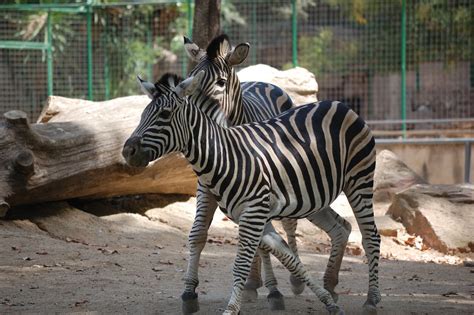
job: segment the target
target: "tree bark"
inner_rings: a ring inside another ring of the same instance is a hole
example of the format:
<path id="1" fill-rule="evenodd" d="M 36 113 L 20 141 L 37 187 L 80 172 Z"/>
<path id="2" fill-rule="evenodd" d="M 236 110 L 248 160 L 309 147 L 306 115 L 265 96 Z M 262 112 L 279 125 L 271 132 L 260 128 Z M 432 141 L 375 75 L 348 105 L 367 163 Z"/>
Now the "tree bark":
<path id="1" fill-rule="evenodd" d="M 211 40 L 215 37 L 220 34 L 220 18 L 221 0 L 195 0 L 195 6 L 193 24 L 193 31 L 192 38 L 193 42 L 197 44 L 201 48 L 205 49 Z M 189 65 L 188 71 L 195 67 L 195 65 L 192 61 Z"/>
<path id="2" fill-rule="evenodd" d="M 94 102 L 52 97 L 40 119 L 50 121 L 45 124 L 30 124 L 25 113 L 20 111 L 11 111 L 4 114 L 5 121 L 0 122 L 0 216 L 4 215 L 9 206 L 70 199 L 75 198 L 99 198 L 132 194 L 158 193 L 187 194 L 194 194 L 196 187 L 196 177 L 186 160 L 179 154 L 173 154 L 157 160 L 144 169 L 138 169 L 127 166 L 121 155 L 123 144 L 138 124 L 141 112 L 148 102 L 147 98 L 135 97 L 123 98 L 106 102 Z"/>

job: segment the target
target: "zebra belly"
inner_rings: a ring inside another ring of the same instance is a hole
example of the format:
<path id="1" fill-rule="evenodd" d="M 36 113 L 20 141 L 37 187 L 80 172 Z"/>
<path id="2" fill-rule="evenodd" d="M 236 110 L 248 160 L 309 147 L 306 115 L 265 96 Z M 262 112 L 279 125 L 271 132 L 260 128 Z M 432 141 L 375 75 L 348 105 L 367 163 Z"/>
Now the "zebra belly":
<path id="1" fill-rule="evenodd" d="M 306 217 L 330 205 L 336 198 L 330 198 L 323 200 L 319 198 L 319 194 L 316 191 L 308 192 L 314 195 L 310 199 L 308 195 L 302 196 L 304 195 L 297 196 L 294 191 L 294 186 L 287 186 L 287 191 L 278 193 L 274 192 L 271 194 L 270 201 L 270 217 L 275 219 L 290 218 L 298 219 Z M 339 191 L 336 196 L 339 195 Z"/>

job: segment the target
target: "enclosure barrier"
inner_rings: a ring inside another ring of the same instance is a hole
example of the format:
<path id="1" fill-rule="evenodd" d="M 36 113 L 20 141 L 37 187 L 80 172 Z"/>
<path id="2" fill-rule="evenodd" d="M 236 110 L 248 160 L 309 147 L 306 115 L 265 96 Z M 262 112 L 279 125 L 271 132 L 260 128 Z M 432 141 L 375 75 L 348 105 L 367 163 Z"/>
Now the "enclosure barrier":
<path id="1" fill-rule="evenodd" d="M 230 36 L 233 43 L 247 41 L 251 43 L 250 56 L 242 67 L 258 63 L 264 63 L 279 68 L 302 66 L 315 73 L 319 86 L 318 99 L 336 99 L 346 102 L 377 130 L 400 131 L 403 136 L 410 137 L 410 131 L 423 129 L 436 130 L 453 129 L 472 130 L 474 125 L 474 46 L 472 33 L 474 1 L 441 0 L 437 1 L 420 0 L 340 1 L 325 0 L 305 1 L 278 1 L 222 0 L 221 28 Z M 103 3 L 93 0 L 76 3 L 71 2 L 62 4 L 0 4 L 0 112 L 16 109 L 27 111 L 33 121 L 47 96 L 53 94 L 95 100 L 102 100 L 138 93 L 134 77 L 139 73 L 151 80 L 168 71 L 186 75 L 187 61 L 182 44 L 182 34 L 192 35 L 193 0 L 123 2 Z M 16 90 L 17 85 L 22 87 L 21 94 Z"/>
<path id="2" fill-rule="evenodd" d="M 464 144 L 464 183 L 471 183 L 471 167 L 472 161 L 471 152 L 474 145 L 474 138 L 440 138 L 438 139 L 375 139 L 376 144 L 384 145 L 397 144 L 402 144 L 425 145 L 435 145 L 458 144 Z"/>

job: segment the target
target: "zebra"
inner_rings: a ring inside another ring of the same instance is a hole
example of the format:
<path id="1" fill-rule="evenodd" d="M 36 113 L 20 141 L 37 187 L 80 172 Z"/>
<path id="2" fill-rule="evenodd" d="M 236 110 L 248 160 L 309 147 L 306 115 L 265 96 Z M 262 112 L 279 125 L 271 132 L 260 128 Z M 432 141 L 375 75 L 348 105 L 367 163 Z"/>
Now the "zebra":
<path id="1" fill-rule="evenodd" d="M 277 87 L 261 82 L 245 82 L 240 85 L 239 80 L 233 67 L 243 62 L 248 55 L 249 43 L 242 43 L 231 49 L 229 38 L 224 34 L 213 39 L 205 50 L 200 48 L 188 38 L 184 37 L 185 49 L 189 57 L 197 64 L 190 73 L 191 76 L 203 71 L 205 76 L 200 88 L 202 94 L 215 100 L 203 109 L 205 113 L 222 126 L 239 125 L 245 123 L 264 120 L 275 116 L 284 111 L 294 107 L 286 93 Z M 331 292 L 333 298 L 337 301 L 338 296 L 334 290 L 338 282 L 339 271 L 351 229 L 351 224 L 341 217 L 329 206 L 319 212 L 320 219 L 314 221 L 315 225 L 327 233 L 330 237 L 332 246 L 331 253 L 324 276 L 324 288 Z M 203 247 L 196 250 L 191 246 L 191 257 L 185 279 L 186 285 L 183 295 L 183 309 L 191 309 L 185 307 L 187 303 L 197 303 L 188 297 L 195 297 L 196 301 L 198 296 L 194 293 L 198 282 L 197 273 L 199 254 Z M 199 228 L 193 229 L 190 234 L 190 243 L 197 240 L 205 241 L 208 226 L 201 223 L 211 219 L 216 207 L 215 201 L 211 209 L 206 208 L 206 204 L 198 201 L 198 206 L 195 224 L 201 218 Z M 283 305 L 283 297 L 276 288 L 277 283 L 272 271 L 269 256 L 262 252 L 265 275 L 265 285 L 270 291 L 268 298 L 271 308 L 275 305 Z M 296 220 L 285 218 L 282 222 L 290 248 L 298 256 L 298 250 L 296 244 Z M 245 287 L 249 291 L 256 288 L 260 277 L 256 267 L 258 263 L 253 265 Z M 304 289 L 304 284 L 290 274 L 291 290 L 296 294 L 300 294 Z M 194 103 L 199 95 L 190 95 L 190 100 Z M 212 195 L 204 193 L 206 200 L 213 199 Z M 201 192 L 206 189 L 200 185 L 197 193 Z M 364 222 L 365 226 L 370 223 Z"/>
<path id="2" fill-rule="evenodd" d="M 199 47 L 188 38 L 184 36 L 184 46 L 186 52 L 193 62 L 197 64 L 191 72 L 204 70 L 207 76 L 205 92 L 208 96 L 214 98 L 217 102 L 206 108 L 206 114 L 211 117 L 222 126 L 227 127 L 255 121 L 261 121 L 275 116 L 295 106 L 288 94 L 275 85 L 263 82 L 248 82 L 240 83 L 234 68 L 245 60 L 249 51 L 249 43 L 240 43 L 232 51 L 228 36 L 224 34 L 212 39 L 206 50 Z M 183 313 L 192 313 L 199 310 L 198 297 L 195 289 L 199 283 L 198 272 L 200 255 L 206 242 L 207 232 L 217 206 L 214 196 L 202 185 L 198 183 L 196 217 L 189 235 L 190 257 L 185 277 L 185 289 L 182 295 Z M 277 281 L 272 269 L 271 261 L 268 253 L 260 251 L 256 256 L 251 271 L 244 288 L 247 299 L 254 299 L 258 296 L 256 289 L 262 285 L 260 270 L 261 262 L 265 273 L 265 285 L 269 291 L 267 299 L 272 310 L 284 310 L 284 299 L 277 287 Z M 297 255 L 296 236 L 296 220 L 286 218 L 282 223 L 291 249 Z M 304 284 L 290 274 L 291 288 L 294 294 L 300 294 L 304 289 Z M 222 46 L 228 58 L 222 62 L 215 55 L 216 48 Z"/>
<path id="3" fill-rule="evenodd" d="M 372 312 L 381 299 L 378 283 L 378 266 L 380 237 L 373 221 L 373 178 L 375 167 L 375 142 L 370 130 L 363 120 L 349 108 L 340 102 L 325 101 L 303 105 L 287 111 L 272 119 L 228 128 L 221 127 L 200 110 L 215 101 L 200 93 L 199 86 L 205 75 L 202 71 L 178 84 L 175 80 L 161 80 L 161 85 L 168 81 L 168 89 L 175 92 L 159 95 L 145 108 L 138 126 L 124 145 L 122 154 L 128 164 L 142 167 L 167 153 L 179 151 L 187 158 L 201 182 L 213 193 L 220 208 L 226 215 L 239 225 L 239 242 L 233 270 L 234 280 L 232 293 L 225 314 L 239 314 L 242 290 L 258 247 L 275 255 L 292 274 L 305 283 L 317 296 L 331 314 L 343 314 L 329 291 L 315 284 L 303 267 L 300 261 L 268 223 L 273 219 L 290 218 L 306 218 L 313 222 L 321 219 L 320 210 L 328 206 L 343 190 L 359 220 L 363 237 L 369 239 L 364 244 L 369 266 L 369 289 L 364 308 Z M 201 95 L 196 104 L 183 96 L 197 94 Z M 372 229 L 366 230 L 364 222 Z"/>

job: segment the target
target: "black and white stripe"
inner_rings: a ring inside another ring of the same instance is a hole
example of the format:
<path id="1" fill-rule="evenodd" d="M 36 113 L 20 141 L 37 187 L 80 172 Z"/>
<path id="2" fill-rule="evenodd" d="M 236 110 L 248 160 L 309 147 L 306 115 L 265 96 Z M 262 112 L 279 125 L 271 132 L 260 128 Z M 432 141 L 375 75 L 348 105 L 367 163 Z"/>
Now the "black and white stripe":
<path id="1" fill-rule="evenodd" d="M 250 82 L 240 83 L 233 66 L 245 60 L 248 44 L 242 44 L 232 50 L 226 35 L 221 35 L 212 40 L 206 50 L 201 49 L 189 39 L 185 38 L 185 47 L 188 54 L 197 64 L 191 72 L 191 74 L 202 71 L 204 76 L 201 86 L 202 93 L 216 102 L 209 102 L 201 108 L 206 114 L 222 126 L 233 126 L 245 123 L 265 120 L 275 116 L 294 106 L 291 99 L 286 92 L 274 85 L 262 82 Z M 198 278 L 199 258 L 207 240 L 207 232 L 217 205 L 214 197 L 204 185 L 198 184 L 196 217 L 191 231 L 189 235 L 190 257 L 185 277 L 185 291 L 183 295 L 183 310 L 187 312 L 196 310 L 197 301 L 191 301 L 190 297 L 198 298 L 195 290 L 199 282 Z M 283 295 L 278 291 L 276 278 L 273 272 L 270 258 L 267 253 L 261 252 L 256 258 L 245 286 L 246 297 L 257 296 L 256 289 L 262 285 L 259 263 L 263 263 L 265 279 L 265 285 L 269 291 L 270 309 L 284 309 Z M 284 220 L 283 225 L 288 232 L 288 239 L 293 251 L 297 252 L 295 235 L 296 225 L 296 220 Z M 292 289 L 297 295 L 303 291 L 304 285 L 296 279 L 292 279 Z M 195 308 L 189 307 L 188 303 Z"/>
<path id="2" fill-rule="evenodd" d="M 375 147 L 373 137 L 367 125 L 355 113 L 342 103 L 326 101 L 304 105 L 286 112 L 271 120 L 229 128 L 222 128 L 200 110 L 216 100 L 207 97 L 199 88 L 203 76 L 201 72 L 181 83 L 177 89 L 180 94 L 193 94 L 192 100 L 181 99 L 174 93 L 158 96 L 148 107 L 138 127 L 124 146 L 124 156 L 131 165 L 144 164 L 172 151 L 181 151 L 191 164 L 202 185 L 211 191 L 222 211 L 239 225 L 239 245 L 234 267 L 234 286 L 227 310 L 228 314 L 237 314 L 240 308 L 241 293 L 258 246 L 273 253 L 296 277 L 307 284 L 332 313 L 338 313 L 339 309 L 328 291 L 315 285 L 302 267 L 298 257 L 293 254 L 267 223 L 273 219 L 288 218 L 307 218 L 313 222 L 319 221 L 321 213 L 342 191 L 346 194 L 360 226 L 369 263 L 369 290 L 366 306 L 375 308 L 380 299 L 378 284 L 378 264 L 380 239 L 374 221 L 372 203 L 373 176 L 375 167 Z"/>

